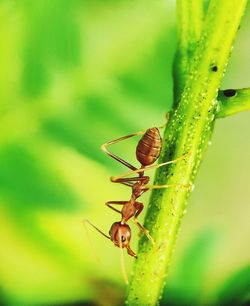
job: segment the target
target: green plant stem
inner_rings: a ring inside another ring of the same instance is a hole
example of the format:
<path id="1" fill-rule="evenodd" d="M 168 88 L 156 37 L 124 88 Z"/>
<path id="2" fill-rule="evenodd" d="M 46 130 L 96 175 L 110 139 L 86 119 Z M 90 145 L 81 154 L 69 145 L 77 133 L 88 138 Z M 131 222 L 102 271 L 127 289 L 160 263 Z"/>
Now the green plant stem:
<path id="1" fill-rule="evenodd" d="M 182 91 L 183 91 L 185 84 L 190 64 L 197 46 L 200 37 L 204 19 L 203 1 L 195 0 L 178 0 L 176 4 L 177 14 L 177 36 L 178 38 L 176 52 L 173 66 L 174 86 L 174 105 L 177 105 L 180 99 Z"/>
<path id="2" fill-rule="evenodd" d="M 175 58 L 173 67 L 174 85 L 174 104 L 177 105 L 181 96 L 182 91 L 183 91 L 188 73 L 189 67 L 191 64 L 195 50 L 199 41 L 204 20 L 204 12 L 203 1 L 191 0 L 177 0 L 177 26 L 178 38 Z M 219 91 L 218 100 L 219 109 L 216 115 L 216 118 L 223 118 L 237 113 L 242 111 L 249 110 L 250 106 L 250 89 L 238 89 L 234 95 L 230 97 L 225 95 L 230 91 Z"/>
<path id="3" fill-rule="evenodd" d="M 245 89 L 227 90 L 219 91 L 218 98 L 218 110 L 216 114 L 216 118 L 222 118 L 233 115 L 246 110 L 250 110 L 250 88 L 243 88 Z"/>
<path id="4" fill-rule="evenodd" d="M 217 94 L 237 30 L 246 5 L 246 0 L 231 1 L 225 0 L 211 0 L 209 6 L 202 33 L 192 61 L 183 92 L 178 107 L 171 114 L 169 123 L 165 131 L 163 143 L 163 149 L 160 162 L 173 159 L 189 152 L 189 157 L 169 167 L 164 167 L 157 169 L 155 181 L 156 185 L 179 183 L 192 185 L 201 161 L 204 157 L 205 152 L 212 133 L 217 106 Z M 156 305 L 160 297 L 170 260 L 172 255 L 181 221 L 186 209 L 186 200 L 190 193 L 190 188 L 177 186 L 173 188 L 153 190 L 145 219 L 145 224 L 155 241 L 154 245 L 143 236 L 139 241 L 138 258 L 135 263 L 127 297 L 127 305 Z"/>

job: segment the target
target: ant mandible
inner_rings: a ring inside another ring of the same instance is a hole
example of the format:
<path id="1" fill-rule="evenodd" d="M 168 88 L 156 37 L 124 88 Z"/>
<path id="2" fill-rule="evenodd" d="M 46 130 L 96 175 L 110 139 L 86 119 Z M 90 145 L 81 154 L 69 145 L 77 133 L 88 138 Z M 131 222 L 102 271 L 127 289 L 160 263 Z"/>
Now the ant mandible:
<path id="1" fill-rule="evenodd" d="M 137 201 L 138 198 L 145 192 L 151 189 L 157 189 L 178 186 L 182 186 L 187 187 L 187 185 L 181 184 L 153 185 L 148 185 L 150 178 L 144 175 L 145 171 L 158 168 L 168 164 L 175 163 L 186 158 L 189 153 L 183 155 L 176 159 L 158 164 L 154 164 L 161 152 L 162 146 L 162 140 L 159 129 L 165 127 L 169 116 L 167 112 L 166 117 L 166 123 L 162 126 L 158 128 L 156 127 L 150 128 L 145 131 L 138 132 L 107 142 L 101 146 L 101 150 L 111 157 L 131 170 L 131 171 L 120 176 L 110 178 L 111 182 L 120 183 L 129 187 L 132 189 L 130 200 L 126 201 L 109 201 L 105 203 L 111 209 L 121 214 L 121 221 L 115 222 L 112 225 L 109 231 L 109 235 L 107 235 L 88 220 L 84 221 L 88 223 L 104 236 L 113 242 L 115 246 L 121 248 L 126 248 L 129 255 L 136 258 L 136 253 L 130 248 L 131 230 L 127 223 L 130 219 L 134 221 L 140 229 L 148 238 L 153 244 L 154 242 L 153 238 L 150 235 L 148 230 L 139 222 L 137 218 L 142 211 L 144 207 L 143 203 Z M 108 150 L 107 147 L 111 145 L 132 137 L 137 135 L 143 135 L 139 141 L 136 148 L 136 158 L 141 164 L 140 168 L 137 168 Z M 112 205 L 121 205 L 123 209 L 119 210 Z M 138 174 L 138 177 L 130 177 L 134 174 Z"/>

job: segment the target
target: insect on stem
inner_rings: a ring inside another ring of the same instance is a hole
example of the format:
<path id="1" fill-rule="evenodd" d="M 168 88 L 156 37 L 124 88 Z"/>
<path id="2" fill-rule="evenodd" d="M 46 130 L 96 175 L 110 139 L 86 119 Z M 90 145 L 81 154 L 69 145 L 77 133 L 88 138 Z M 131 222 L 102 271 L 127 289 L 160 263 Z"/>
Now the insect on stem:
<path id="1" fill-rule="evenodd" d="M 120 258 L 123 277 L 126 283 L 128 283 L 128 278 L 125 267 L 123 250 L 121 249 L 125 248 L 130 256 L 136 258 L 136 253 L 130 248 L 131 230 L 127 222 L 134 219 L 140 229 L 154 245 L 154 239 L 150 236 L 149 232 L 137 219 L 144 207 L 143 203 L 136 201 L 142 194 L 151 189 L 165 188 L 178 186 L 187 187 L 183 184 L 176 184 L 157 186 L 159 185 L 148 185 L 150 178 L 144 175 L 144 172 L 149 170 L 154 169 L 183 160 L 188 156 L 191 152 L 185 154 L 173 160 L 157 164 L 155 163 L 159 157 L 162 147 L 162 140 L 159 129 L 166 126 L 168 119 L 168 114 L 166 114 L 166 121 L 164 125 L 158 128 L 156 127 L 150 128 L 145 131 L 138 132 L 107 142 L 101 146 L 102 151 L 131 170 L 131 171 L 124 174 L 118 177 L 111 177 L 111 181 L 115 183 L 119 183 L 131 188 L 131 198 L 127 201 L 110 201 L 106 202 L 107 207 L 108 207 L 121 215 L 120 221 L 113 223 L 110 229 L 108 236 L 88 220 L 84 220 L 84 225 L 87 223 L 97 230 L 100 234 L 112 241 L 116 247 L 119 247 L 120 251 Z M 143 135 L 139 141 L 136 148 L 136 157 L 140 164 L 138 168 L 108 150 L 108 146 L 112 145 L 119 142 L 138 135 Z M 112 205 L 120 205 L 121 209 L 117 209 Z M 132 175 L 134 177 L 127 177 Z"/>

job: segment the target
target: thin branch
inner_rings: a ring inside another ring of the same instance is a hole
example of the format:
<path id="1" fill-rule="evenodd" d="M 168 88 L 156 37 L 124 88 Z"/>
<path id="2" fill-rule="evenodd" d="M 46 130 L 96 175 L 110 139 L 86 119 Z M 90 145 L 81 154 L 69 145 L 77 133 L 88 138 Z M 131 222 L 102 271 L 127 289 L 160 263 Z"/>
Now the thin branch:
<path id="1" fill-rule="evenodd" d="M 239 25 L 246 6 L 246 0 L 231 1 L 225 0 L 211 0 L 198 46 L 194 54 L 184 89 L 177 109 L 171 114 L 169 123 L 166 129 L 163 144 L 163 149 L 160 162 L 171 160 L 190 152 L 191 154 L 184 160 L 171 166 L 159 168 L 156 172 L 155 185 L 172 184 L 193 184 L 199 166 L 203 158 L 212 134 L 217 106 L 217 95 Z M 166 278 L 166 272 L 171 259 L 181 221 L 186 209 L 186 202 L 191 190 L 186 188 L 176 186 L 165 190 L 153 190 L 145 219 L 145 226 L 156 243 L 152 245 L 145 237 L 141 237 L 139 244 L 138 257 L 135 263 L 127 298 L 127 305 L 153 306 L 157 304 Z"/>
<path id="2" fill-rule="evenodd" d="M 218 100 L 218 111 L 216 115 L 216 118 L 222 118 L 236 114 L 243 111 L 250 110 L 250 88 L 245 88 L 243 89 L 231 89 L 223 90 L 219 91 Z"/>

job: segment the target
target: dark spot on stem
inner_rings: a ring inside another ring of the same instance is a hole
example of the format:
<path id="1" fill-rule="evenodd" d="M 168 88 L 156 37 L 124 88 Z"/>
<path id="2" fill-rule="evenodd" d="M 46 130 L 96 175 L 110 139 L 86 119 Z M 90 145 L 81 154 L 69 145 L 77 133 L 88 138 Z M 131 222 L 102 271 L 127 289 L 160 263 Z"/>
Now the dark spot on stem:
<path id="1" fill-rule="evenodd" d="M 234 89 L 226 89 L 228 90 L 224 90 L 223 93 L 225 97 L 232 97 L 236 95 L 237 91 Z"/>
<path id="2" fill-rule="evenodd" d="M 214 72 L 218 71 L 218 67 L 215 65 L 214 64 L 211 68 L 212 71 Z"/>

